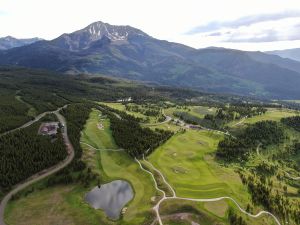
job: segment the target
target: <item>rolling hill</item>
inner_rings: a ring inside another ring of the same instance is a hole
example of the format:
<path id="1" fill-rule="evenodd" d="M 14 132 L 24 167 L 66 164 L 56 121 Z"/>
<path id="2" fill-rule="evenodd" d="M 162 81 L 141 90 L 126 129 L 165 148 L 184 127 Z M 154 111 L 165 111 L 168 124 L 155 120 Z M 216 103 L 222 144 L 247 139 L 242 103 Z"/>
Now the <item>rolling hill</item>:
<path id="1" fill-rule="evenodd" d="M 96 22 L 80 30 L 68 34 L 64 34 L 51 41 L 41 41 L 21 47 L 0 51 L 0 65 L 10 65 L 34 68 L 41 68 L 71 74 L 87 73 L 92 74 L 100 74 L 167 85 L 185 87 L 214 92 L 223 92 L 244 95 L 262 96 L 276 98 L 295 99 L 300 97 L 300 63 L 260 52 L 248 52 L 219 48 L 196 49 L 180 44 L 156 39 L 138 29 L 128 26 L 116 26 L 101 22 Z"/>

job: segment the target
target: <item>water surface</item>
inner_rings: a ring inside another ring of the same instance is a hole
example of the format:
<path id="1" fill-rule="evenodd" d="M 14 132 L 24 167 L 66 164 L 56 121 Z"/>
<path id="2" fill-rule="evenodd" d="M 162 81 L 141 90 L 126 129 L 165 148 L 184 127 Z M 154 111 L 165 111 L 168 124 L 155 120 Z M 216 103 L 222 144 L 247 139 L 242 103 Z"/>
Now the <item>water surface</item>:
<path id="1" fill-rule="evenodd" d="M 118 219 L 120 215 L 122 209 L 133 197 L 133 191 L 131 186 L 128 182 L 121 180 L 116 180 L 106 184 L 101 185 L 100 189 L 98 185 L 85 195 L 85 199 L 92 207 L 96 209 L 100 209 L 104 210 L 108 217 L 112 219 Z"/>

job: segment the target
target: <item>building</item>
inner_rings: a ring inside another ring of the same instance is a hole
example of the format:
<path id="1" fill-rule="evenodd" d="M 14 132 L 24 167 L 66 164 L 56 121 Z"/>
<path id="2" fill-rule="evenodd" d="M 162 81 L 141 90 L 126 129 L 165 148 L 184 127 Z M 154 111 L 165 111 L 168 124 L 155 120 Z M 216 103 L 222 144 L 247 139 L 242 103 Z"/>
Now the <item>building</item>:
<path id="1" fill-rule="evenodd" d="M 50 135 L 48 136 L 56 135 L 58 131 L 59 125 L 59 123 L 57 122 L 49 122 L 45 123 L 42 123 L 39 129 L 39 134 L 44 135 Z"/>

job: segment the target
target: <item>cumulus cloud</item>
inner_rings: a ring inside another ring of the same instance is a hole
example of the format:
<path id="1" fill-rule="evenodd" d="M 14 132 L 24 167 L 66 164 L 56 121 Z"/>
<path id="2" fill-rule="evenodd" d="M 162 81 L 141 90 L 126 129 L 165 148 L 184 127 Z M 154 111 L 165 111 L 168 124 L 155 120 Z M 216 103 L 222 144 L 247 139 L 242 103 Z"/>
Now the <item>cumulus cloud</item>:
<path id="1" fill-rule="evenodd" d="M 249 26 L 258 23 L 269 21 L 275 21 L 290 18 L 300 18 L 300 11 L 283 11 L 278 13 L 266 14 L 252 15 L 239 18 L 235 20 L 229 21 L 213 21 L 207 24 L 201 25 L 194 28 L 186 33 L 186 34 L 191 35 L 202 33 L 211 32 L 226 28 L 238 28 L 242 26 Z"/>

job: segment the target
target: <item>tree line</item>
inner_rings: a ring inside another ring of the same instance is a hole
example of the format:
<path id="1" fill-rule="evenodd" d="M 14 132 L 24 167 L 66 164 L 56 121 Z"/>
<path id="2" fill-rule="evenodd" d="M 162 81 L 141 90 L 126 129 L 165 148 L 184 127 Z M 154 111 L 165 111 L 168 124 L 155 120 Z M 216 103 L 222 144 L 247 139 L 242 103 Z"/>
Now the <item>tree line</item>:
<path id="1" fill-rule="evenodd" d="M 76 103 L 68 106 L 68 107 L 61 110 L 61 114 L 66 118 L 69 139 L 73 146 L 75 152 L 75 156 L 73 160 L 67 167 L 62 170 L 58 172 L 53 176 L 49 177 L 47 181 L 47 185 L 49 186 L 57 184 L 62 184 L 60 183 L 66 184 L 74 182 L 80 182 L 84 184 L 84 185 L 88 185 L 90 181 L 96 179 L 96 175 L 92 173 L 91 169 L 87 167 L 85 162 L 81 160 L 82 154 L 82 149 L 80 144 L 81 132 L 84 128 L 85 123 L 89 117 L 91 110 L 91 108 L 95 105 L 91 103 Z"/>
<path id="2" fill-rule="evenodd" d="M 247 185 L 252 198 L 252 202 L 256 205 L 260 205 L 264 206 L 267 210 L 276 215 L 284 222 L 288 221 L 290 225 L 291 224 L 300 224 L 300 201 L 296 198 L 289 198 L 287 195 L 287 186 L 283 185 L 282 189 L 285 194 L 281 194 L 278 189 L 278 187 L 274 187 L 273 182 L 271 178 L 265 178 L 264 174 L 260 175 L 255 173 L 248 175 L 243 174 L 240 170 L 240 176 L 243 184 Z"/>
<path id="3" fill-rule="evenodd" d="M 294 117 L 290 117 L 282 118 L 281 121 L 282 123 L 288 126 L 293 128 L 298 131 L 300 131 L 300 116 L 292 116 Z"/>
<path id="4" fill-rule="evenodd" d="M 257 146 L 260 145 L 262 149 L 269 145 L 274 144 L 278 144 L 283 142 L 285 138 L 284 130 L 280 124 L 274 121 L 263 121 L 250 125 L 243 131 L 235 137 L 230 136 L 226 136 L 223 140 L 219 142 L 216 154 L 217 157 L 222 159 L 226 161 L 243 160 L 247 160 L 248 156 L 252 151 L 256 150 Z"/>
<path id="5" fill-rule="evenodd" d="M 267 109 L 260 106 L 256 107 L 248 106 L 250 105 L 244 106 L 239 106 L 233 105 L 231 106 L 222 106 L 218 108 L 214 114 L 207 114 L 203 117 L 205 118 L 200 118 L 189 113 L 190 112 L 174 111 L 173 115 L 188 123 L 205 127 L 213 129 L 218 129 L 222 130 L 223 129 L 225 124 L 229 122 L 246 116 L 250 117 L 263 114 L 266 113 Z"/>
<path id="6" fill-rule="evenodd" d="M 139 124 L 139 120 L 132 116 L 124 112 L 118 110 L 112 109 L 106 106 L 101 106 L 100 110 L 107 115 L 110 120 L 110 127 L 112 131 L 112 135 L 117 145 L 122 148 L 130 155 L 133 157 L 141 157 L 144 153 L 145 155 L 149 154 L 156 148 L 170 138 L 174 133 L 169 131 L 158 129 L 152 130 L 149 128 L 144 128 Z"/>

